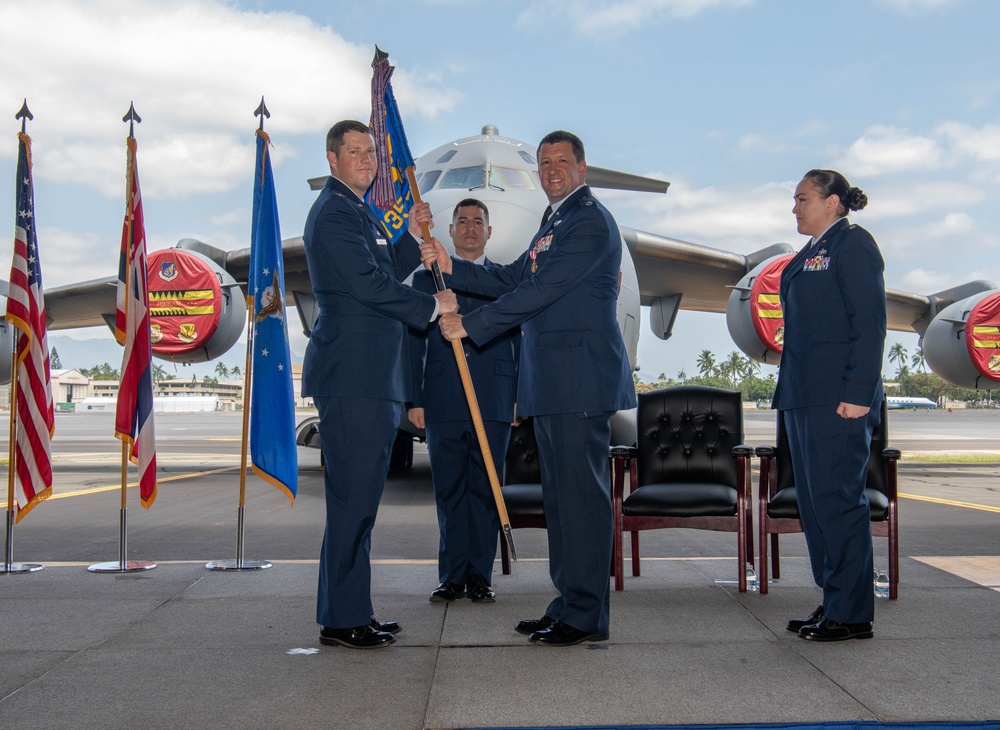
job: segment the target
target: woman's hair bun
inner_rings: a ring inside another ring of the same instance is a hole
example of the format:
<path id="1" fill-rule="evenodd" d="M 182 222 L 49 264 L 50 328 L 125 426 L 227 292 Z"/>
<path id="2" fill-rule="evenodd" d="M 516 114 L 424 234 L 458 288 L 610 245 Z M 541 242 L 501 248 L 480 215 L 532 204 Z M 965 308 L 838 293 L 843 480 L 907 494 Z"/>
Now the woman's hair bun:
<path id="1" fill-rule="evenodd" d="M 859 211 L 865 208 L 869 200 L 860 188 L 854 187 L 850 187 L 845 200 L 842 201 L 843 205 L 851 211 Z"/>

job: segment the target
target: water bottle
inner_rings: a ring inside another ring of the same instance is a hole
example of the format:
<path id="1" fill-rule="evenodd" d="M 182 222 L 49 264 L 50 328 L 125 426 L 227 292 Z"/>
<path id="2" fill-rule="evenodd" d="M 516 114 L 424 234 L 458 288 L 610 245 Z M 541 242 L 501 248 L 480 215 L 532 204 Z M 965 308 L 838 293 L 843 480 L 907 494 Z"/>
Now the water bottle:
<path id="1" fill-rule="evenodd" d="M 758 592 L 758 580 L 757 575 L 753 566 L 751 563 L 747 563 L 746 568 L 746 576 L 747 592 Z"/>
<path id="2" fill-rule="evenodd" d="M 874 575 L 874 593 L 876 598 L 889 598 L 889 580 L 886 572 L 882 572 L 876 571 Z"/>

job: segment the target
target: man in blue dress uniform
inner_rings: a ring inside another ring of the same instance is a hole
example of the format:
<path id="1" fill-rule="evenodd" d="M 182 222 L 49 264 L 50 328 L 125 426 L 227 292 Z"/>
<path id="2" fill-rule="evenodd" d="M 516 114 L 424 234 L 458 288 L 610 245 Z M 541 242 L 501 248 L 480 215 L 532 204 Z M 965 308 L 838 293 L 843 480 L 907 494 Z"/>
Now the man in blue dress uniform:
<path id="1" fill-rule="evenodd" d="M 327 156 L 332 174 L 309 212 L 303 235 L 311 285 L 320 311 L 305 353 L 301 394 L 312 397 L 319 411 L 323 453 L 327 519 L 320 559 L 317 611 L 321 643 L 373 649 L 391 644 L 400 624 L 375 620 L 371 598 L 370 537 L 387 474 L 390 449 L 411 388 L 405 326 L 424 328 L 440 313 L 458 311 L 455 296 L 450 290 L 431 296 L 401 284 L 420 263 L 418 243 L 409 232 L 391 246 L 383 226 L 362 198 L 376 175 L 374 140 L 366 124 L 349 120 L 337 123 L 327 134 Z M 411 209 L 410 228 L 431 217 L 427 204 Z"/>
<path id="2" fill-rule="evenodd" d="M 435 256 L 450 278 L 450 288 L 499 297 L 467 315 L 442 316 L 441 330 L 448 339 L 467 337 L 480 346 L 520 324 L 522 336 L 517 395 L 518 415 L 534 417 L 548 535 L 550 574 L 558 594 L 541 618 L 522 621 L 515 627 L 537 645 L 566 646 L 609 638 L 609 579 L 613 531 L 608 456 L 612 413 L 637 405 L 624 344 L 616 317 L 622 242 L 615 220 L 584 184 L 586 165 L 582 142 L 573 134 L 559 130 L 544 137 L 537 152 L 540 181 L 550 203 L 539 230 L 524 253 L 511 264 L 491 270 L 447 257 L 439 243 L 424 249 L 426 261 Z"/>
<path id="3" fill-rule="evenodd" d="M 412 330 L 410 352 L 414 365 L 414 397 L 407 416 L 416 427 L 426 429 L 440 532 L 439 563 L 439 585 L 429 596 L 432 602 L 451 602 L 466 595 L 475 603 L 493 603 L 496 597 L 491 585 L 500 524 L 489 479 L 470 413 L 452 345 L 436 331 Z M 481 346 L 465 342 L 465 353 L 497 475 L 502 473 L 514 413 L 517 358 L 515 347 L 520 333 L 516 329 Z M 488 208 L 481 201 L 469 198 L 457 203 L 449 229 L 457 257 L 489 269 L 497 268 L 484 254 L 491 231 Z M 470 313 L 493 299 L 471 294 L 458 294 L 459 311 Z M 412 286 L 419 291 L 436 291 L 430 271 L 416 272 Z"/>

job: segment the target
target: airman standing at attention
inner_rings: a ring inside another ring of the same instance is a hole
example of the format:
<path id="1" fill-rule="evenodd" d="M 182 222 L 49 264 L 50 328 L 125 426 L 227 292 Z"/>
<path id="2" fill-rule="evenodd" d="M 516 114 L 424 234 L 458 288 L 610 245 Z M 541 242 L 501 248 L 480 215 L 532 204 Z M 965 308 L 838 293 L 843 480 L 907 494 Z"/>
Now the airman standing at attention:
<path id="1" fill-rule="evenodd" d="M 475 603 L 493 603 L 492 574 L 500 525 L 487 470 L 472 420 L 452 346 L 434 331 L 411 331 L 411 357 L 414 363 L 414 399 L 407 416 L 416 427 L 426 429 L 440 532 L 439 561 L 439 586 L 429 595 L 432 602 L 451 602 L 466 595 Z M 515 328 L 481 346 L 466 342 L 465 353 L 497 475 L 502 473 L 514 413 L 519 330 Z M 486 204 L 470 197 L 457 203 L 449 229 L 457 257 L 489 269 L 498 268 L 484 253 L 492 231 Z M 470 313 L 493 298 L 461 293 L 458 297 L 459 310 Z M 413 278 L 414 289 L 430 293 L 436 289 L 429 271 L 419 271 Z"/>

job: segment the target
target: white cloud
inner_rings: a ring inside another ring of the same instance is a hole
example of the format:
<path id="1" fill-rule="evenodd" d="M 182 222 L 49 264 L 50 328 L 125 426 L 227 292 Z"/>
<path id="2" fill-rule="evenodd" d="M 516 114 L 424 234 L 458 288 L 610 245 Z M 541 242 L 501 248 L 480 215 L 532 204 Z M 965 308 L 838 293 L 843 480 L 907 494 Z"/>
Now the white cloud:
<path id="1" fill-rule="evenodd" d="M 973 269 L 963 273 L 958 273 L 945 269 L 933 269 L 917 268 L 908 271 L 900 277 L 897 286 L 887 281 L 890 287 L 923 294 L 929 294 L 943 291 L 961 284 L 976 280 L 987 280 L 996 279 L 995 274 L 982 269 Z"/>
<path id="2" fill-rule="evenodd" d="M 850 178 L 854 176 L 873 176 L 910 171 L 937 169 L 944 164 L 943 151 L 939 143 L 928 137 L 911 135 L 904 129 L 882 125 L 877 125 L 870 128 L 843 153 L 835 165 Z"/>
<path id="3" fill-rule="evenodd" d="M 117 273 L 120 239 L 116 241 L 113 237 L 69 231 L 61 228 L 42 225 L 37 232 L 41 259 L 43 282 L 46 288 L 106 277 Z M 59 253 L 48 256 L 48 252 Z M 120 225 L 118 231 L 120 237 Z"/>
<path id="4" fill-rule="evenodd" d="M 862 185 L 870 201 L 863 214 L 871 221 L 881 221 L 894 218 L 911 218 L 915 216 L 943 211 L 951 211 L 977 204 L 989 198 L 989 191 L 978 185 L 961 181 L 937 180 L 931 181 L 906 179 L 901 180 L 879 181 L 872 185 Z"/>
<path id="5" fill-rule="evenodd" d="M 970 125 L 958 122 L 946 122 L 935 127 L 934 132 L 944 138 L 949 144 L 954 153 L 973 161 L 993 163 L 1000 161 L 1000 125 L 987 124 L 978 129 Z"/>
<path id="6" fill-rule="evenodd" d="M 596 38 L 620 36 L 641 26 L 648 21 L 659 16 L 678 18 L 688 18 L 721 6 L 739 7 L 751 4 L 754 0 L 611 0 L 548 0 L 544 2 L 536 2 L 518 18 L 522 25 L 540 26 L 552 17 L 568 18 L 580 34 Z"/>
<path id="7" fill-rule="evenodd" d="M 658 234 L 713 247 L 748 253 L 776 242 L 783 241 L 796 245 L 800 237 L 795 231 L 791 208 L 795 182 L 767 183 L 753 187 L 727 186 L 695 187 L 681 175 L 649 174 L 654 177 L 673 180 L 669 193 L 664 196 L 657 196 L 629 193 L 598 192 L 621 224 Z"/>
<path id="8" fill-rule="evenodd" d="M 368 119 L 372 47 L 348 42 L 328 27 L 321 27 L 301 15 L 287 12 L 255 13 L 215 0 L 100 0 L 84 3 L 60 0 L 0 4 L 0 68 L 24 70 L 0 77 L 0 105 L 16 109 L 25 96 L 35 117 L 28 130 L 36 142 L 36 176 L 90 186 L 110 196 L 123 194 L 125 124 L 120 121 L 132 100 L 143 121 L 138 127 L 140 174 L 146 195 L 177 198 L 231 189 L 247 175 L 246 159 L 252 159 L 254 110 L 263 94 L 272 115 L 264 128 L 285 134 L 322 133 L 332 121 L 347 116 Z M 398 72 L 393 78 L 395 94 L 410 114 L 433 117 L 451 108 L 458 97 L 429 74 Z M 294 150 L 288 145 L 275 156 L 275 165 Z"/>
<path id="9" fill-rule="evenodd" d="M 965 0 L 883 0 L 884 3 L 894 10 L 910 15 L 915 15 L 930 11 L 955 7 L 965 2 Z"/>

